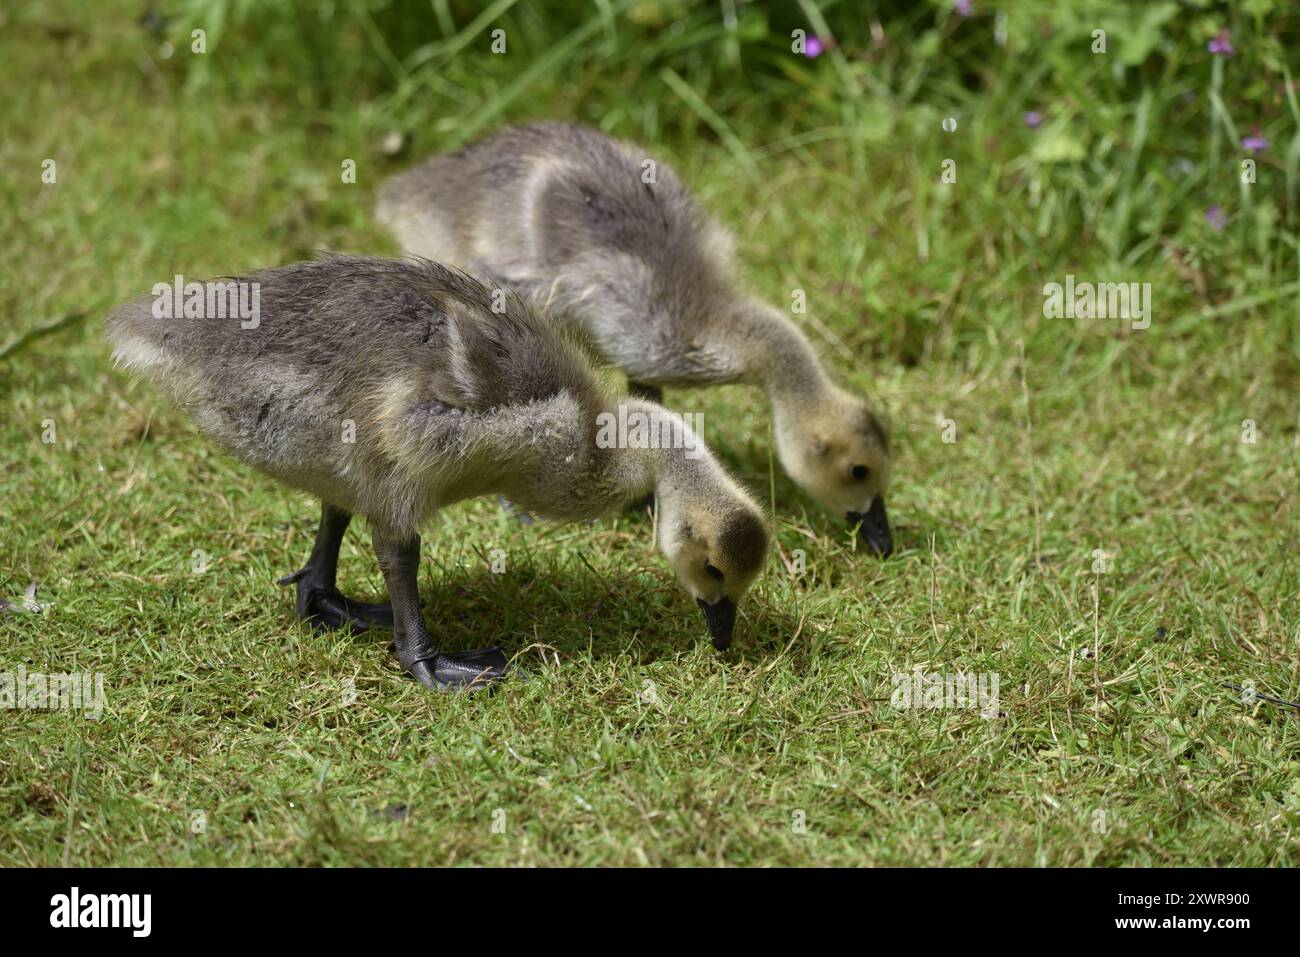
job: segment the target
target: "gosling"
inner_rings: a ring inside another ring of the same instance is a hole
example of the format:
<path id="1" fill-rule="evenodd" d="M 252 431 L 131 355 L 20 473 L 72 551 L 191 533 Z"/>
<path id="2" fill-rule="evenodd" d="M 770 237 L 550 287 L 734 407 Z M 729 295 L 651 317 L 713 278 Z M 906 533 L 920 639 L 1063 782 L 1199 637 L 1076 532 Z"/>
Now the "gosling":
<path id="1" fill-rule="evenodd" d="M 833 384 L 807 338 L 785 314 L 743 292 L 736 281 L 732 237 L 694 199 L 675 174 L 640 148 L 579 125 L 541 122 L 502 130 L 475 145 L 437 156 L 389 180 L 380 191 L 376 213 L 406 251 L 501 277 L 562 320 L 586 332 L 603 358 L 627 373 L 632 391 L 659 400 L 663 386 L 702 386 L 745 381 L 765 389 L 773 410 L 778 454 L 785 471 L 812 496 L 856 526 L 868 547 L 885 557 L 894 549 L 885 503 L 892 462 L 889 433 L 865 401 Z"/>
<path id="2" fill-rule="evenodd" d="M 479 686 L 505 675 L 508 662 L 499 648 L 447 653 L 426 629 L 416 591 L 421 529 L 440 507 L 479 495 L 502 495 L 537 515 L 565 521 L 589 519 L 613 512 L 653 490 L 659 499 L 657 541 L 683 586 L 701 605 L 714 646 L 726 651 L 734 628 L 737 604 L 765 563 L 770 535 L 762 511 L 678 417 L 645 400 L 623 398 L 626 416 L 656 413 L 680 427 L 678 447 L 609 447 L 597 428 L 615 408 L 579 347 L 514 295 L 489 289 L 461 272 L 431 262 L 336 256 L 223 280 L 256 291 L 257 316 L 246 318 L 159 317 L 158 297 L 145 297 L 118 307 L 106 321 L 117 362 L 148 377 L 191 414 L 199 427 L 242 461 L 323 501 L 319 530 L 307 566 L 282 581 L 297 585 L 297 614 L 318 627 L 392 627 L 392 650 L 405 670 L 427 687 L 449 690 Z M 340 542 L 354 512 L 366 517 L 391 604 L 373 605 L 347 599 L 335 585 Z"/>

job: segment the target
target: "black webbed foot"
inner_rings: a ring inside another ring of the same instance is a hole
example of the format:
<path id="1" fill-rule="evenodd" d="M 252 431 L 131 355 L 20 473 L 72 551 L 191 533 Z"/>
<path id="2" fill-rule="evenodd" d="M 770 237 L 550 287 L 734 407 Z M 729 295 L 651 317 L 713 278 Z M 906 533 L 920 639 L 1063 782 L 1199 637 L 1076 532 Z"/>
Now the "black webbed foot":
<path id="1" fill-rule="evenodd" d="M 389 647 L 409 674 L 426 687 L 447 692 L 478 691 L 506 675 L 508 660 L 500 648 L 492 647 L 462 652 L 444 653 L 432 650 L 404 654 L 393 641 Z"/>
<path id="2" fill-rule="evenodd" d="M 394 626 L 392 605 L 364 603 L 345 597 L 336 587 L 318 581 L 309 567 L 279 580 L 279 585 L 297 584 L 296 612 L 299 618 L 310 623 L 317 632 L 350 626 L 354 632 L 363 632 L 377 627 L 391 630 Z"/>

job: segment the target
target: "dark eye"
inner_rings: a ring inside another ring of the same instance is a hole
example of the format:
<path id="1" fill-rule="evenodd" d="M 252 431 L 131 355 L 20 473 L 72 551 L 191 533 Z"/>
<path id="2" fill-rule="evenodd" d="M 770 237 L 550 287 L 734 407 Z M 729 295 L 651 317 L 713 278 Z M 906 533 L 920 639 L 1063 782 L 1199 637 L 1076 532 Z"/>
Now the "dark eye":
<path id="1" fill-rule="evenodd" d="M 852 467 L 851 473 L 854 479 L 863 480 L 869 475 L 869 468 L 864 465 L 856 465 Z"/>
<path id="2" fill-rule="evenodd" d="M 724 575 L 722 571 L 712 564 L 706 562 L 705 571 L 715 579 L 720 581 L 724 579 Z"/>

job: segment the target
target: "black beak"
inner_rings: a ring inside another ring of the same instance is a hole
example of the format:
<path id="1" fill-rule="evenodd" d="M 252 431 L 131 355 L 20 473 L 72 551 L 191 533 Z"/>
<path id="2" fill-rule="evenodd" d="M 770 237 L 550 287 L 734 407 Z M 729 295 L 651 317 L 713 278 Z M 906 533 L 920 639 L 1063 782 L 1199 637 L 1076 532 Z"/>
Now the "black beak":
<path id="1" fill-rule="evenodd" d="M 893 551 L 892 536 L 883 497 L 877 494 L 866 513 L 849 512 L 846 517 L 850 523 L 858 526 L 861 539 L 875 552 L 881 557 L 888 557 Z"/>
<path id="2" fill-rule="evenodd" d="M 729 598 L 725 596 L 712 605 L 708 604 L 702 599 L 697 599 L 705 618 L 714 647 L 720 651 L 726 651 L 730 646 L 736 618 L 736 604 Z"/>

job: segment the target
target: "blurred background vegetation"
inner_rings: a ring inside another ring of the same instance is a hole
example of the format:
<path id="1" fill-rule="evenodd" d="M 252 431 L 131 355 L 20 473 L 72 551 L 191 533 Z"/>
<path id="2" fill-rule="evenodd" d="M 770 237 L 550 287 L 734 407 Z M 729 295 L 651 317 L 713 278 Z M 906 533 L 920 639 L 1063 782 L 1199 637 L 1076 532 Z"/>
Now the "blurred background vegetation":
<path id="1" fill-rule="evenodd" d="M 303 149 L 345 141 L 367 144 L 381 174 L 480 136 L 499 124 L 544 116 L 576 119 L 667 152 L 691 175 L 694 163 L 716 161 L 721 146 L 744 186 L 772 186 L 767 158 L 792 156 L 827 174 L 825 204 L 862 206 L 864 237 L 914 247 L 918 264 L 908 296 L 891 299 L 872 270 L 868 243 L 849 250 L 841 278 L 862 295 L 862 311 L 900 316 L 872 347 L 909 365 L 935 350 L 934 299 L 948 289 L 954 259 L 994 261 L 990 249 L 1015 250 L 996 269 L 1078 267 L 1082 250 L 1106 279 L 1138 279 L 1134 267 L 1163 266 L 1171 283 L 1158 291 L 1167 305 L 1184 293 L 1202 319 L 1300 294 L 1297 190 L 1300 179 L 1300 91 L 1296 83 L 1300 6 L 1288 0 L 1171 0 L 1143 3 L 946 0 L 864 3 L 835 0 L 497 0 L 476 4 L 457 0 L 177 0 L 171 4 L 140 3 L 138 21 L 121 20 L 146 75 L 180 108 L 221 109 L 232 103 L 256 103 L 263 113 L 249 123 L 299 129 Z M 11 12 L 12 21 L 49 19 L 44 3 Z M 1276 329 L 1292 358 L 1300 354 L 1300 329 Z M 955 161 L 960 188 L 940 184 L 942 162 Z M 1257 164 L 1255 185 L 1241 182 L 1245 159 Z M 194 29 L 204 30 L 204 55 L 192 53 Z M 975 333 L 956 324 L 949 346 Z M 120 58 L 121 47 L 100 47 L 97 54 Z M 793 49 L 796 30 L 807 39 L 802 53 Z"/>
<path id="2" fill-rule="evenodd" d="M 1140 104 L 1165 135 L 1184 139 L 1184 148 L 1226 147 L 1224 142 L 1296 117 L 1292 70 L 1300 41 L 1300 10 L 1286 0 L 1053 3 L 1016 0 L 995 4 L 937 2 L 857 3 L 838 0 L 598 0 L 588 3 L 511 0 L 475 4 L 445 0 L 187 0 L 166 16 L 151 8 L 142 22 L 183 49 L 193 24 L 206 24 L 209 53 L 225 47 L 239 59 L 239 70 L 221 69 L 222 58 L 173 58 L 171 68 L 188 72 L 188 90 L 224 85 L 232 92 L 282 95 L 304 109 L 327 112 L 331 105 L 366 103 L 380 120 L 464 141 L 494 123 L 531 116 L 542 101 L 599 118 L 602 126 L 655 141 L 686 135 L 722 135 L 727 124 L 838 130 L 836 135 L 858 145 L 888 145 L 901 128 L 933 132 L 931 110 L 965 106 L 973 96 L 1014 107 L 1029 90 L 1039 97 L 1044 118 L 1069 129 L 1064 142 L 1033 150 L 1039 161 L 1105 160 L 1111 150 L 1142 146 L 1113 136 L 1117 127 L 1132 127 Z M 1288 196 L 1293 198 L 1299 145 L 1283 142 Z M 802 59 L 789 55 L 796 29 L 818 38 Z M 491 53 L 491 33 L 505 31 L 506 55 Z M 1093 52 L 1093 30 L 1107 32 L 1105 56 Z M 1222 72 L 1230 60 L 1233 82 L 1225 88 Z"/>

